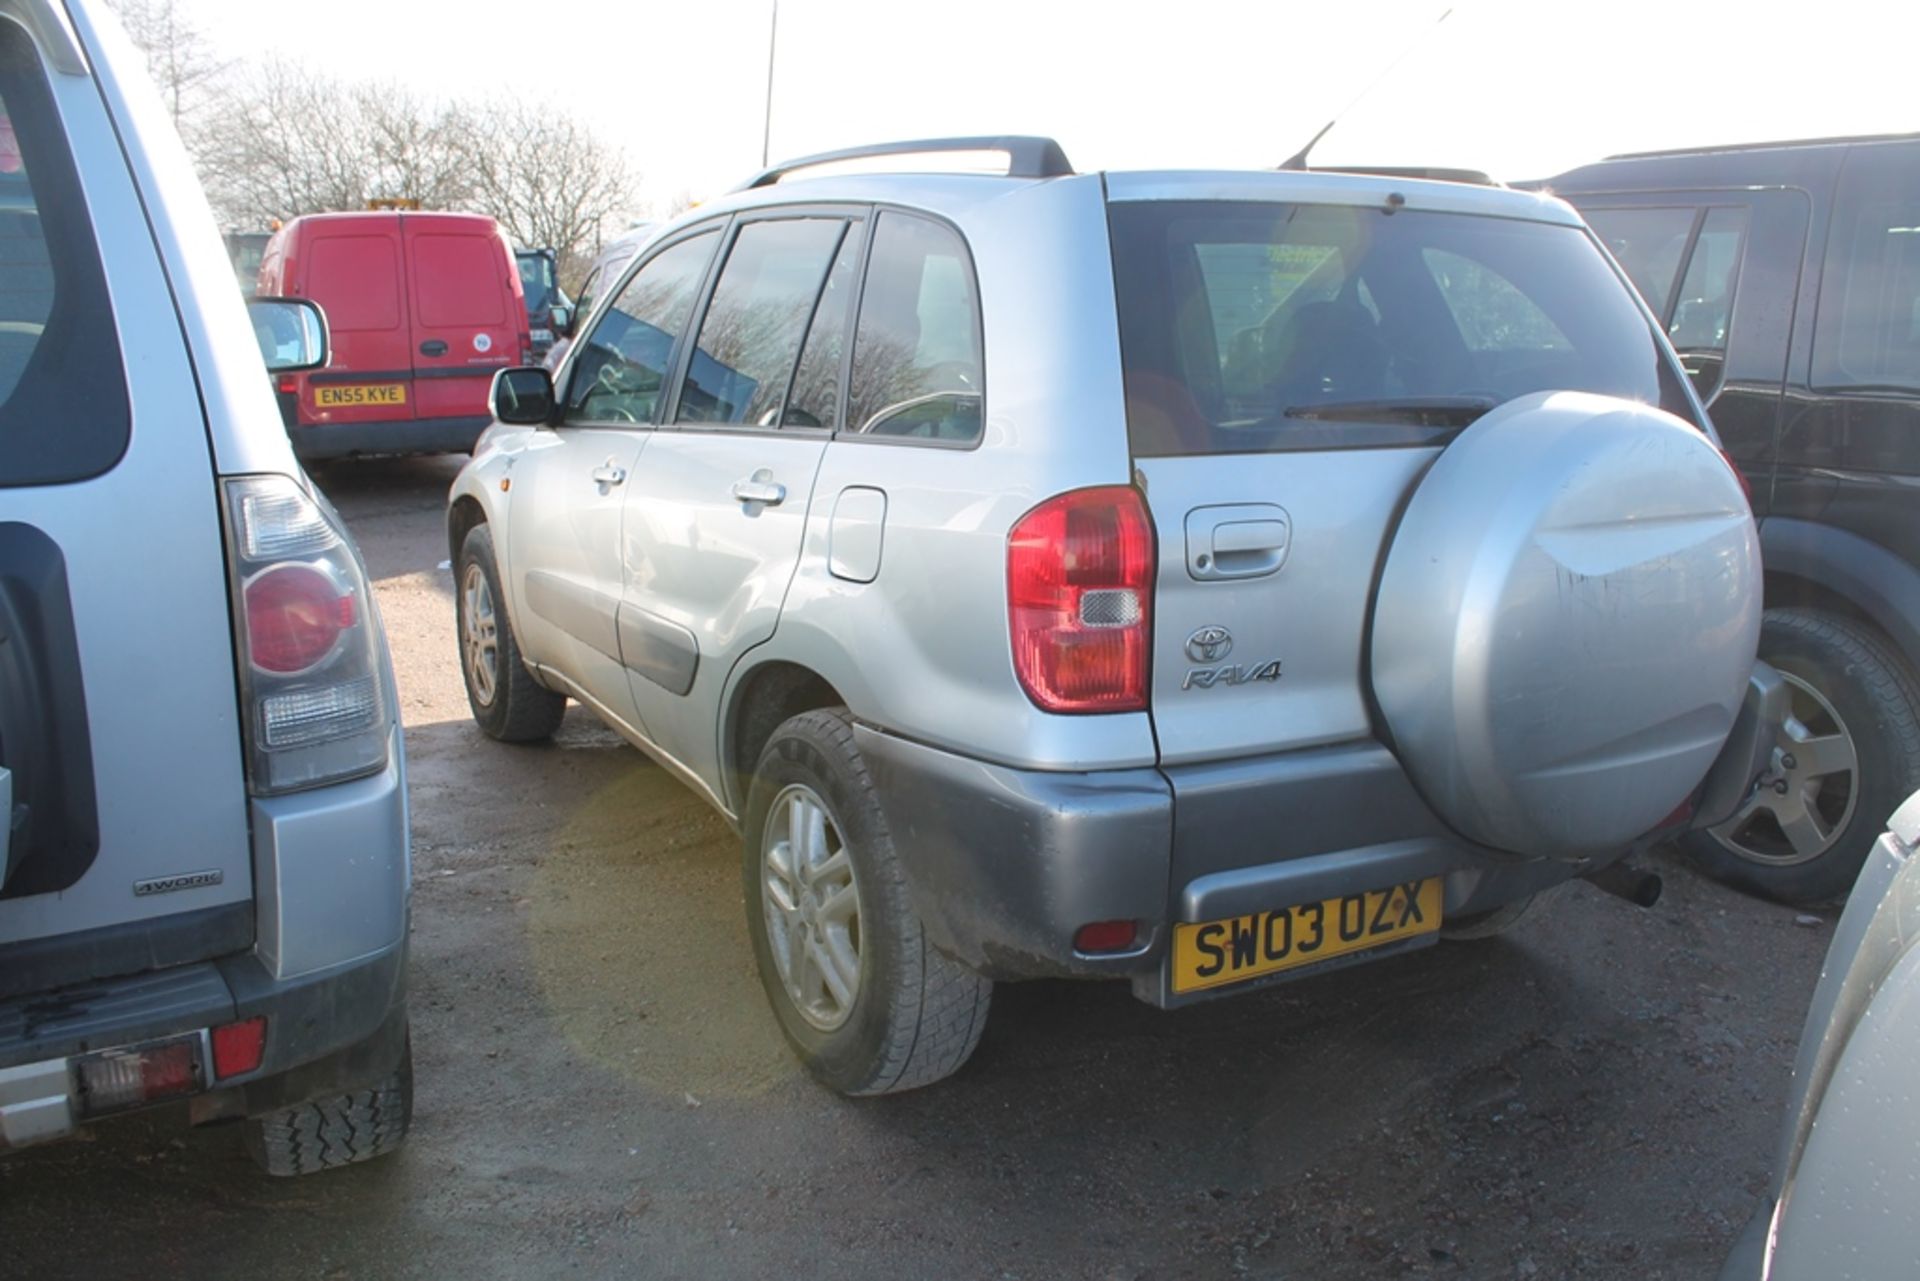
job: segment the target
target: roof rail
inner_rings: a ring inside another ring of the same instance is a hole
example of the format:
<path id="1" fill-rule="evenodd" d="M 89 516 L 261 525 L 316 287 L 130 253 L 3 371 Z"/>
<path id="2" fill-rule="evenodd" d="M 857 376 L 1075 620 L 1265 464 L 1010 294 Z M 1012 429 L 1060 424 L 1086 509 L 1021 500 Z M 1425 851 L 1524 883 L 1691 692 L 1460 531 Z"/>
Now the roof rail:
<path id="1" fill-rule="evenodd" d="M 1311 167 L 1313 172 L 1328 172 L 1367 176 L 1404 178 L 1420 180 L 1451 182 L 1485 186 L 1504 186 L 1484 171 L 1461 168 L 1422 166 L 1366 166 L 1332 165 Z"/>
<path id="2" fill-rule="evenodd" d="M 1920 133 L 1882 133 L 1878 134 L 1847 135 L 1723 144 L 1714 144 L 1613 154 L 1602 158 L 1607 161 L 1702 155 L 1730 152 L 1740 152 L 1822 146 L 1902 141 L 1920 139 Z"/>
<path id="3" fill-rule="evenodd" d="M 961 152 L 1000 151 L 1008 156 L 1007 176 L 1018 178 L 1049 178 L 1073 175 L 1075 171 L 1059 144 L 1049 137 L 1004 135 L 931 139 L 869 145 L 815 154 L 784 162 L 763 170 L 733 190 L 744 191 L 775 184 L 785 175 L 804 169 L 875 157 Z"/>

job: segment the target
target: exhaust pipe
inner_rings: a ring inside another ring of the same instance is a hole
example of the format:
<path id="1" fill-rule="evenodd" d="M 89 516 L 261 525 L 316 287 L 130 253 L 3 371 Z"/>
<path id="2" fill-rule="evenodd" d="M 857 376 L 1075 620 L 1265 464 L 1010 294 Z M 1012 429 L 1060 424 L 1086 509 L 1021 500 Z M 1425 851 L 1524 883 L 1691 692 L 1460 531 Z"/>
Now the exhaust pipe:
<path id="1" fill-rule="evenodd" d="M 1652 907 L 1660 898 L 1663 887 L 1662 877 L 1623 860 L 1599 870 L 1586 878 L 1597 888 L 1643 908 Z"/>

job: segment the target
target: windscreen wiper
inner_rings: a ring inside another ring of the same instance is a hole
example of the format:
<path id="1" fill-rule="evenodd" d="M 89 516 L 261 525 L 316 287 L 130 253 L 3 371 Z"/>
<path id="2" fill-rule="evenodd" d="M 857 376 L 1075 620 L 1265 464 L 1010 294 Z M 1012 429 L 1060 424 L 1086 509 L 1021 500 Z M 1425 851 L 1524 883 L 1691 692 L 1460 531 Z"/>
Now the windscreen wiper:
<path id="1" fill-rule="evenodd" d="M 1464 427 L 1495 407 L 1497 403 L 1491 396 L 1436 396 L 1419 398 L 1361 400 L 1297 405 L 1282 411 L 1285 418 L 1338 421 L 1387 421 L 1437 427 Z"/>

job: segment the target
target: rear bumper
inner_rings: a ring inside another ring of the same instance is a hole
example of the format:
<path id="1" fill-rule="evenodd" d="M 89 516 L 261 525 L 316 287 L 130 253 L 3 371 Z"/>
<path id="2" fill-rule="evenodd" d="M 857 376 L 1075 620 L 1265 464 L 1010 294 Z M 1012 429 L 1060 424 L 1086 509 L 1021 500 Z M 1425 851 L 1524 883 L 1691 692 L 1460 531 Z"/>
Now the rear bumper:
<path id="1" fill-rule="evenodd" d="M 1548 859 L 1523 859 L 1470 845 L 1448 832 L 1418 797 L 1390 752 L 1371 741 L 1197 766 L 1073 774 L 1029 771 L 990 764 L 902 739 L 863 724 L 855 732 L 876 783 L 922 924 L 937 947 L 995 980 L 1061 976 L 1128 978 L 1139 998 L 1166 1007 L 1336 968 L 1353 958 L 1341 958 L 1204 993 L 1175 994 L 1165 964 L 1174 923 L 1216 920 L 1440 876 L 1445 916 L 1475 915 L 1592 869 Z M 1125 954 L 1092 956 L 1075 951 L 1072 938 L 1082 924 L 1114 920 L 1137 921 L 1139 945 Z M 1360 954 L 1369 959 L 1426 945 L 1430 934 Z"/>
<path id="2" fill-rule="evenodd" d="M 37 994 L 0 1004 L 0 1149 L 57 1138 L 96 1118 L 77 1087 L 74 1059 L 96 1051 L 195 1034 L 260 1016 L 267 1019 L 263 1059 L 256 1070 L 215 1081 L 210 1057 L 200 1051 L 191 1097 L 194 1119 L 260 1114 L 326 1094 L 362 1089 L 390 1073 L 405 1046 L 405 940 L 367 958 L 289 980 L 274 980 L 251 953 Z"/>
<path id="3" fill-rule="evenodd" d="M 363 455 L 390 455 L 470 452 L 478 438 L 492 422 L 486 415 L 409 420 L 299 425 L 289 426 L 288 433 L 296 456 L 304 462 Z"/>

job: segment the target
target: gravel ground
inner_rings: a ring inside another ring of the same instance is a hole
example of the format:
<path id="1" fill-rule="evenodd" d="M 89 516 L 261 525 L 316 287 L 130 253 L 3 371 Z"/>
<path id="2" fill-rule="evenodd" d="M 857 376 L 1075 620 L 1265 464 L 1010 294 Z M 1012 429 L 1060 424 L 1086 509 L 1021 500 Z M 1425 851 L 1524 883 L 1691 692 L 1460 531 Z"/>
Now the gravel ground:
<path id="1" fill-rule="evenodd" d="M 0 1274 L 322 1278 L 611 1276 L 1069 1278 L 1708 1278 L 1764 1188 L 1796 1038 L 1833 922 L 1743 898 L 1660 858 L 1668 894 L 1643 911 L 1580 885 L 1555 894 L 1503 939 L 1434 949 L 1292 986 L 1167 1014 L 1136 1004 L 1121 986 L 1047 983 L 1002 987 L 977 1057 L 950 1083 L 899 1098 L 846 1102 L 812 1085 L 788 1055 L 754 977 L 740 906 L 737 845 L 720 818 L 576 707 L 552 746 L 504 748 L 471 728 L 456 665 L 441 504 L 459 458 L 335 465 L 319 477 L 354 527 L 375 577 L 398 668 L 410 759 L 416 880 L 412 1007 L 419 1095 L 413 1140 L 397 1159 L 289 1183 L 256 1175 L 232 1127 L 186 1130 L 182 1111 L 153 1112 L 0 1163 Z"/>

